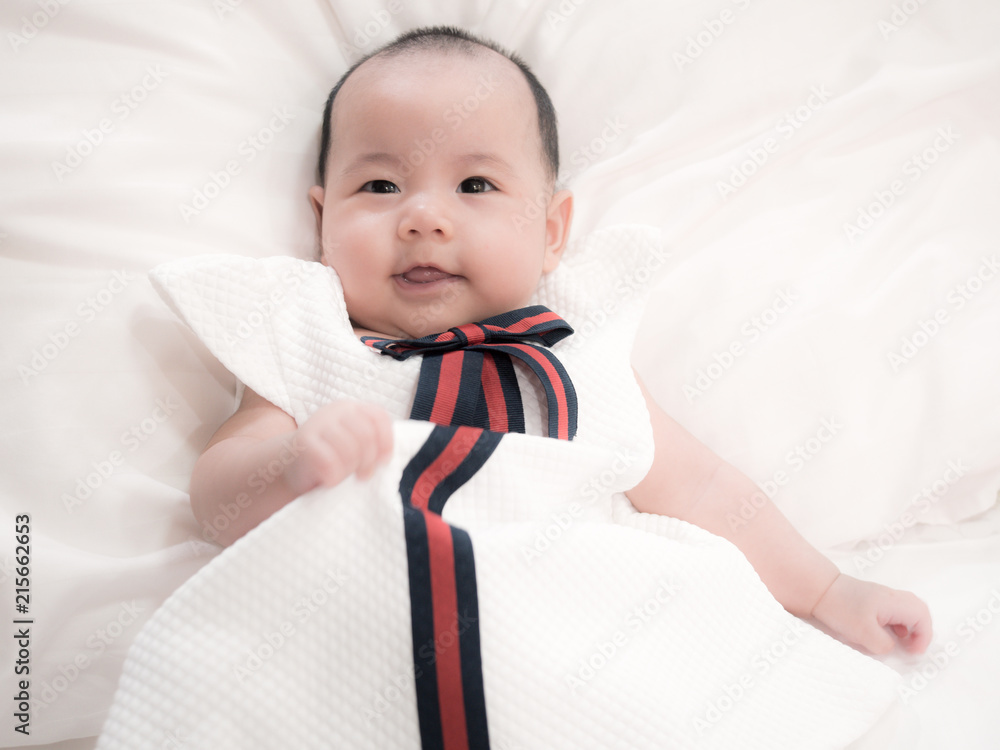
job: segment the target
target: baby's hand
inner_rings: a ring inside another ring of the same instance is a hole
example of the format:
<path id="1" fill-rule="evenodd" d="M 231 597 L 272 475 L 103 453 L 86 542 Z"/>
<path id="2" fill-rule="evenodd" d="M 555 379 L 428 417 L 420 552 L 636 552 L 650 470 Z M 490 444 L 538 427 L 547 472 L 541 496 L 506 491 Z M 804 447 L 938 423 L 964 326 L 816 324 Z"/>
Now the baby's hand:
<path id="1" fill-rule="evenodd" d="M 923 653 L 929 644 L 932 631 L 930 614 L 927 605 L 912 593 L 894 589 L 874 583 L 862 581 L 842 573 L 824 594 L 813 609 L 812 615 L 840 636 L 874 654 L 884 654 L 894 649 L 896 639 L 906 652 Z"/>
<path id="2" fill-rule="evenodd" d="M 389 458 L 392 447 L 391 419 L 385 410 L 376 405 L 345 400 L 340 400 L 323 406 L 307 419 L 294 433 L 292 444 L 297 455 L 284 471 L 283 477 L 288 487 L 298 496 L 318 486 L 335 486 L 352 474 L 364 479 L 370 477 L 378 464 Z"/>

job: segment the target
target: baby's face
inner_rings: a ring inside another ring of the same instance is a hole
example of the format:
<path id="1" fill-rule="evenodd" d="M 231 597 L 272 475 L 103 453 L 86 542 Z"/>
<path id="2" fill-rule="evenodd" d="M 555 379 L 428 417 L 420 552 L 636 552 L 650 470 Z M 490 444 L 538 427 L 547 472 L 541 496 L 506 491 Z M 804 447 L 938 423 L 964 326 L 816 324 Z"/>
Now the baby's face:
<path id="1" fill-rule="evenodd" d="M 534 100 L 520 70 L 501 56 L 489 50 L 479 57 L 428 52 L 366 62 L 343 84 L 335 103 L 326 184 L 309 190 L 320 227 L 323 263 L 336 269 L 343 284 L 347 308 L 356 329 L 392 337 L 419 337 L 528 305 L 541 277 L 557 266 L 569 231 L 573 198 L 566 190 L 552 195 L 542 157 Z"/>

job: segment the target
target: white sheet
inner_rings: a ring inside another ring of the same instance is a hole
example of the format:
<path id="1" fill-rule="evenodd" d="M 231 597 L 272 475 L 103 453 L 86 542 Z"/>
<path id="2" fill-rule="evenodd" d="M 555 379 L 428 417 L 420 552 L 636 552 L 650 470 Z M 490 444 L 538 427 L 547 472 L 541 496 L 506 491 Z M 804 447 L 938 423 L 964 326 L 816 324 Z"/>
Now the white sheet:
<path id="1" fill-rule="evenodd" d="M 312 180 L 321 105 L 332 82 L 356 55 L 417 24 L 448 22 L 469 26 L 521 51 L 550 90 L 560 113 L 564 175 L 577 194 L 576 233 L 622 221 L 663 227 L 674 251 L 634 362 L 670 414 L 759 482 L 788 478 L 774 498 L 811 540 L 857 570 L 851 546 L 885 553 L 861 574 L 912 588 L 928 599 L 940 627 L 932 650 L 958 637 L 958 621 L 988 607 L 997 581 L 996 524 L 973 519 L 994 504 L 1000 480 L 1000 432 L 995 385 L 1000 279 L 989 277 L 959 310 L 957 286 L 990 272 L 997 233 L 1000 8 L 988 1 L 803 4 L 789 0 L 700 3 L 409 3 L 302 2 L 269 5 L 210 0 L 124 2 L 12 0 L 0 7 L 0 164 L 0 298 L 4 315 L 1 504 L 6 530 L 17 513 L 32 513 L 33 697 L 49 684 L 54 700 L 34 715 L 30 743 L 93 735 L 99 729 L 129 641 L 154 608 L 212 555 L 185 507 L 188 471 L 202 445 L 233 408 L 233 381 L 156 300 L 143 275 L 157 262 L 203 252 L 310 255 L 315 240 L 305 192 Z M 998 665 L 996 625 L 991 623 L 919 696 L 924 747 L 940 747 L 945 727 L 958 722 L 969 747 L 989 747 L 998 719 L 975 709 Z M 956 538 L 937 542 L 915 525 L 905 545 L 892 536 L 926 487 L 928 510 L 917 518 Z M 940 310 L 947 317 L 910 360 L 894 369 L 887 354 L 900 352 Z M 898 180 L 897 194 L 871 227 L 849 238 L 844 225 L 878 209 Z M 12 548 L 4 531 L 1 602 L 13 602 Z M 743 165 L 750 177 L 726 198 L 718 186 Z M 710 378 L 703 395 L 687 399 L 701 369 Z M 0 725 L 0 744 L 22 742 L 9 722 Z M 977 541 L 960 536 L 985 525 L 989 533 Z M 724 367 L 734 343 L 745 351 Z"/>

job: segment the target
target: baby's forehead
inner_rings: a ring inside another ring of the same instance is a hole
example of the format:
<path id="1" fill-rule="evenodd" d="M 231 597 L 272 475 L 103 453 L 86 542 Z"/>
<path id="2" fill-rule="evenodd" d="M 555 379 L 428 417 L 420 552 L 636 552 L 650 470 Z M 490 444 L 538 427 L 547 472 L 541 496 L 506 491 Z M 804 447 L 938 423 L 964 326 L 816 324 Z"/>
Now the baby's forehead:
<path id="1" fill-rule="evenodd" d="M 534 99 L 527 81 L 519 69 L 511 60 L 489 48 L 477 45 L 470 50 L 456 49 L 413 49 L 391 54 L 376 55 L 359 66 L 344 84 L 335 106 L 342 105 L 341 111 L 347 110 L 355 96 L 366 92 L 374 86 L 391 84 L 397 81 L 412 82 L 416 79 L 436 80 L 438 76 L 448 75 L 465 79 L 469 92 L 456 90 L 456 109 L 470 111 L 477 105 L 469 97 L 487 98 L 499 90 L 505 95 L 506 104 L 520 111 L 534 109 Z"/>
<path id="2" fill-rule="evenodd" d="M 430 150 L 442 157 L 449 153 L 456 158 L 482 152 L 503 152 L 506 165 L 536 163 L 547 173 L 546 160 L 540 131 L 538 106 L 531 85 L 516 63 L 487 47 L 471 50 L 413 50 L 371 58 L 359 66 L 344 83 L 333 104 L 329 142 L 331 157 L 341 162 L 355 157 L 358 151 L 405 151 L 414 147 L 412 133 L 415 129 L 423 134 L 417 141 L 440 137 Z M 446 140 L 447 150 L 439 145 Z"/>

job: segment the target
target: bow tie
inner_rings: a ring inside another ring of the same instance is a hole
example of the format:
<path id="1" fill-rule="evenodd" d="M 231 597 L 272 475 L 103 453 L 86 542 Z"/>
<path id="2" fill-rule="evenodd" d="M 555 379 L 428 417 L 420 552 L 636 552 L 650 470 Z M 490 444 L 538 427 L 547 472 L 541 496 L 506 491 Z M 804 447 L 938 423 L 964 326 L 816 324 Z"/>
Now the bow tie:
<path id="1" fill-rule="evenodd" d="M 557 315 L 544 306 L 539 305 L 523 308 L 491 317 L 482 321 L 451 328 L 447 331 L 414 339 L 388 339 L 370 336 L 360 337 L 363 343 L 399 360 L 403 360 L 414 354 L 442 353 L 477 346 L 521 342 L 535 342 L 549 347 L 573 333 L 573 329 Z"/>
<path id="2" fill-rule="evenodd" d="M 427 420 L 444 425 L 465 425 L 501 432 L 524 432 L 523 407 L 513 365 L 512 358 L 522 361 L 530 368 L 545 389 L 548 407 L 548 436 L 569 440 L 575 435 L 577 418 L 575 389 L 565 368 L 547 348 L 573 333 L 573 329 L 557 315 L 543 306 L 530 306 L 453 328 L 445 332 L 414 339 L 393 339 L 365 336 L 360 341 L 383 354 L 401 360 L 416 354 L 424 355 L 416 395 L 410 418 Z"/>

